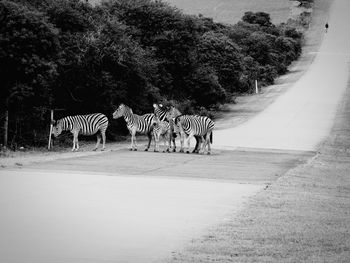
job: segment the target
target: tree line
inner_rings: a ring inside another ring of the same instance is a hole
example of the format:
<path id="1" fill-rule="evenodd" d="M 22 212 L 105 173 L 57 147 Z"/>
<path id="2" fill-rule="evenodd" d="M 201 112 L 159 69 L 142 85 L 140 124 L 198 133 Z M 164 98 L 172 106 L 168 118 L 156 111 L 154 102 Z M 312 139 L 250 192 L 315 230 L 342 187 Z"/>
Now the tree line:
<path id="1" fill-rule="evenodd" d="M 276 77 L 287 72 L 288 65 L 300 56 L 303 38 L 302 33 L 287 23 L 276 25 L 272 24 L 269 14 L 262 12 L 246 12 L 239 23 L 230 25 L 215 22 L 210 18 L 184 14 L 178 9 L 158 0 L 110 0 L 94 6 L 79 0 L 1 0 L 0 5 L 0 120 L 2 124 L 8 111 L 8 144 L 13 146 L 22 145 L 42 145 L 46 143 L 50 118 L 49 109 L 65 109 L 58 112 L 58 117 L 69 115 L 101 112 L 109 117 L 117 105 L 122 102 L 128 105 L 138 114 L 151 112 L 153 102 L 171 102 L 187 113 L 210 111 L 231 100 L 235 94 L 250 92 L 256 78 L 262 86 L 272 84 Z M 110 139 L 125 131 L 125 127 L 114 121 L 109 129 Z"/>

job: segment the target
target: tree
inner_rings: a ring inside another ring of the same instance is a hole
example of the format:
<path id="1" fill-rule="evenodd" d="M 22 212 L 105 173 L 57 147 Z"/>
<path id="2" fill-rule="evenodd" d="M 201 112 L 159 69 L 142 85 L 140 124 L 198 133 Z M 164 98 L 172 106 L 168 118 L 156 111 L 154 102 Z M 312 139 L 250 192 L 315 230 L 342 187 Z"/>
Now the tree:
<path id="1" fill-rule="evenodd" d="M 242 87 L 241 82 L 240 82 L 243 71 L 242 57 L 240 53 L 241 49 L 227 36 L 222 33 L 216 33 L 212 31 L 203 34 L 198 48 L 199 60 L 202 63 L 211 66 L 216 72 L 220 84 L 226 91 L 231 93 L 239 91 Z"/>
<path id="2" fill-rule="evenodd" d="M 271 20 L 269 14 L 264 12 L 256 12 L 256 13 L 249 11 L 250 12 L 245 12 L 244 16 L 242 17 L 242 21 L 252 24 L 257 24 L 263 27 L 268 27 L 272 26 Z"/>
<path id="3" fill-rule="evenodd" d="M 55 58 L 59 50 L 59 43 L 57 37 L 58 32 L 51 23 L 48 22 L 46 17 L 43 13 L 33 10 L 28 7 L 9 1 L 0 1 L 0 73 L 2 85 L 0 92 L 1 105 L 4 105 L 1 111 L 6 111 L 10 109 L 15 113 L 24 112 L 37 106 L 48 105 L 50 100 L 50 84 L 56 75 L 56 69 Z"/>
<path id="4" fill-rule="evenodd" d="M 277 75 L 285 72 L 290 62 L 300 56 L 302 35 L 289 24 L 273 25 L 268 14 L 247 12 L 240 22 L 233 26 L 216 23 L 211 19 L 200 16 L 185 15 L 179 10 L 162 1 L 146 0 L 122 0 L 104 1 L 101 5 L 92 6 L 80 0 L 4 0 L 0 2 L 0 74 L 3 86 L 0 92 L 1 111 L 10 108 L 10 123 L 12 140 L 18 142 L 24 139 L 31 143 L 39 141 L 40 135 L 37 131 L 45 132 L 48 119 L 44 112 L 50 107 L 66 108 L 64 115 L 100 112 L 110 115 L 116 105 L 123 102 L 129 105 L 138 113 L 150 112 L 154 101 L 174 101 L 186 112 L 203 113 L 215 106 L 230 100 L 231 93 L 249 91 L 253 79 L 259 79 L 260 83 L 271 84 Z M 113 126 L 112 133 L 119 132 L 120 128 Z"/>

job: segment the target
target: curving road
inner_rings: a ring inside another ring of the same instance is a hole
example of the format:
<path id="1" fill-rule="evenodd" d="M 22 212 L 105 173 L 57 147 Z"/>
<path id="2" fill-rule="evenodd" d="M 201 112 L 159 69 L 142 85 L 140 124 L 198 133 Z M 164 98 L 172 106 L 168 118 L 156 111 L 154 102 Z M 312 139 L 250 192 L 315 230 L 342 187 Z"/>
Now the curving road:
<path id="1" fill-rule="evenodd" d="M 350 3 L 346 0 L 335 0 L 329 19 L 330 28 L 313 63 L 305 75 L 290 89 L 264 111 L 236 128 L 215 131 L 214 155 L 210 156 L 201 155 L 167 154 L 144 152 L 130 152 L 124 149 L 118 149 L 95 155 L 80 155 L 66 154 L 66 158 L 29 164 L 0 170 L 0 262 L 12 263 L 33 262 L 67 263 L 72 262 L 161 262 L 174 251 L 186 245 L 193 238 L 204 233 L 206 229 L 228 218 L 232 221 L 232 214 L 243 205 L 246 200 L 287 171 L 309 159 L 332 127 L 335 111 L 345 89 L 349 75 L 350 49 Z"/>
<path id="2" fill-rule="evenodd" d="M 348 14 L 350 10 L 350 5 L 349 1 L 343 0 L 337 0 L 333 4 L 329 20 L 330 28 L 325 35 L 323 42 L 317 55 L 314 61 L 304 76 L 291 88 L 277 100 L 265 110 L 250 120 L 236 128 L 221 130 L 215 133 L 216 140 L 215 147 L 231 149 L 237 147 L 244 147 L 274 149 L 301 150 L 316 150 L 319 143 L 323 141 L 329 133 L 332 126 L 338 104 L 345 90 L 349 75 L 350 47 L 350 20 Z"/>

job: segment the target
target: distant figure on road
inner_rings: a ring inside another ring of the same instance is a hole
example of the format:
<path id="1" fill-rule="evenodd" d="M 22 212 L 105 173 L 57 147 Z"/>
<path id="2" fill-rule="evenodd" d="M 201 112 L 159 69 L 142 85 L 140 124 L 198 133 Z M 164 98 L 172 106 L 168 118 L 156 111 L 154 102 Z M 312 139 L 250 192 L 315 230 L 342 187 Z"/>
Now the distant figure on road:
<path id="1" fill-rule="evenodd" d="M 325 32 L 327 33 L 329 26 L 328 22 L 326 22 L 325 27 Z"/>

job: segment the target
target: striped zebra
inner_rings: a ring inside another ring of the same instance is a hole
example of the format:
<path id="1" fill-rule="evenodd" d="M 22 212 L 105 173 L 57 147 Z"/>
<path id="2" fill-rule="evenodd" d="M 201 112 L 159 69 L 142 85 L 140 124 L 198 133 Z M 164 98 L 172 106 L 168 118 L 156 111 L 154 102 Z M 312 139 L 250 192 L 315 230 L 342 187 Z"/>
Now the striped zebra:
<path id="1" fill-rule="evenodd" d="M 183 139 L 181 142 L 181 131 L 178 124 L 175 124 L 175 118 L 182 115 L 180 111 L 176 108 L 174 106 L 170 106 L 164 111 L 166 111 L 165 115 L 165 119 L 170 121 L 173 125 L 175 130 L 174 132 L 180 135 L 180 137 L 181 147 L 180 152 L 183 152 Z M 201 144 L 203 140 L 203 136 L 198 135 L 194 135 L 196 142 L 195 148 L 193 149 L 192 153 L 199 153 L 200 147 Z"/>
<path id="2" fill-rule="evenodd" d="M 187 142 L 188 148 L 187 153 L 189 153 L 190 143 L 190 139 L 194 136 L 199 136 L 204 139 L 201 148 L 203 154 L 207 145 L 208 150 L 207 153 L 210 154 L 211 150 L 210 143 L 212 143 L 212 132 L 214 128 L 214 122 L 209 118 L 205 116 L 191 115 L 180 115 L 175 118 L 175 125 L 179 125 L 181 137 L 181 147 L 180 152 L 183 152 L 183 148 L 184 140 L 185 136 L 187 136 Z"/>
<path id="3" fill-rule="evenodd" d="M 164 145 L 166 149 L 166 152 L 170 152 L 169 148 L 171 147 L 172 134 L 172 130 L 169 122 L 165 121 L 161 121 L 156 117 L 155 116 L 155 121 L 153 131 L 155 142 L 155 147 L 154 151 L 157 152 L 159 151 L 159 141 L 161 137 L 162 137 L 164 141 Z M 167 143 L 168 140 L 168 145 Z"/>
<path id="4" fill-rule="evenodd" d="M 146 134 L 149 140 L 148 145 L 145 151 L 148 151 L 151 143 L 153 130 L 155 121 L 154 117 L 155 117 L 153 113 L 145 114 L 141 116 L 133 113 L 131 108 L 124 104 L 120 104 L 116 111 L 113 114 L 113 119 L 117 119 L 123 116 L 126 122 L 127 127 L 131 135 L 131 146 L 130 150 L 137 150 L 136 139 L 136 133 Z"/>
<path id="5" fill-rule="evenodd" d="M 159 138 L 162 137 L 166 140 L 167 139 L 169 140 L 169 144 L 166 150 L 167 152 L 171 151 L 169 149 L 171 146 L 171 140 L 173 143 L 173 152 L 176 152 L 176 145 L 175 141 L 176 135 L 179 132 L 178 127 L 177 128 L 174 124 L 173 119 L 168 120 L 166 119 L 166 115 L 169 109 L 165 107 L 161 104 L 153 104 L 154 110 L 154 114 L 157 120 L 153 131 L 155 139 L 155 151 L 159 151 L 157 145 L 159 141 Z"/>
<path id="6" fill-rule="evenodd" d="M 101 137 L 102 135 L 102 140 L 103 144 L 102 149 L 103 151 L 105 148 L 105 142 L 106 138 L 105 133 L 107 129 L 108 125 L 108 118 L 104 114 L 100 113 L 93 113 L 95 114 L 82 115 L 68 116 L 53 122 L 54 125 L 52 130 L 52 134 L 56 137 L 62 133 L 62 131 L 66 131 L 69 130 L 73 135 L 73 146 L 72 151 L 79 150 L 78 136 L 79 134 L 86 135 L 93 135 L 97 133 L 97 144 L 93 150 L 95 151 L 98 147 L 100 143 Z"/>

